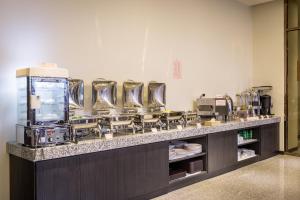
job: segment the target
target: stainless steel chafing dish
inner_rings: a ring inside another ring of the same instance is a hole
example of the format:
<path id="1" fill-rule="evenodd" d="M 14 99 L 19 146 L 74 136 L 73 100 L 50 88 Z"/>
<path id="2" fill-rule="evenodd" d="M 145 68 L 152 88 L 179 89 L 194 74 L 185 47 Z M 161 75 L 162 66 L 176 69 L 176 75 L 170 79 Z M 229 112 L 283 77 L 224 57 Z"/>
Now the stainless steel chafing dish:
<path id="1" fill-rule="evenodd" d="M 148 106 L 150 109 L 159 110 L 160 110 L 161 107 L 165 107 L 166 105 L 166 84 L 164 83 L 160 83 L 152 81 L 148 83 Z"/>
<path id="2" fill-rule="evenodd" d="M 123 83 L 123 92 L 122 96 L 123 104 L 124 109 L 130 110 L 134 110 L 138 108 L 142 108 L 143 106 L 143 100 L 144 84 L 141 82 L 135 82 L 130 80 Z"/>
<path id="3" fill-rule="evenodd" d="M 69 79 L 69 107 L 70 115 L 74 115 L 74 112 L 77 110 L 83 110 L 84 106 L 84 81 L 79 79 Z"/>
<path id="4" fill-rule="evenodd" d="M 135 129 L 134 119 L 134 115 L 126 114 L 119 114 L 117 115 L 105 115 L 101 116 L 100 122 L 100 126 L 102 133 L 102 134 L 109 133 L 115 133 L 126 134 L 130 133 L 134 134 L 136 130 Z"/>
<path id="5" fill-rule="evenodd" d="M 135 126 L 137 131 L 141 131 L 142 133 L 147 132 L 151 132 L 152 130 L 152 128 L 156 128 L 157 130 L 161 130 L 163 125 L 163 124 L 160 119 L 161 115 L 161 113 L 147 113 L 145 114 L 136 114 L 135 117 Z"/>
<path id="6" fill-rule="evenodd" d="M 173 111 L 169 112 L 163 112 L 161 116 L 161 120 L 163 124 L 163 127 L 168 130 L 177 128 L 178 125 L 181 125 L 183 127 L 185 125 L 184 112 L 178 111 Z"/>
<path id="7" fill-rule="evenodd" d="M 199 122 L 200 122 L 198 118 L 198 116 L 197 112 L 187 111 L 189 112 L 185 112 L 184 115 L 184 126 L 187 127 L 189 125 L 194 125 Z"/>
<path id="8" fill-rule="evenodd" d="M 92 106 L 94 113 L 97 113 L 106 112 L 110 109 L 115 108 L 117 103 L 117 82 L 108 80 L 101 79 L 97 79 L 92 82 Z"/>
<path id="9" fill-rule="evenodd" d="M 70 120 L 71 129 L 72 141 L 77 142 L 81 140 L 92 139 L 94 139 L 100 137 L 99 121 L 98 117 L 94 116 L 81 116 L 79 117 L 75 117 Z"/>

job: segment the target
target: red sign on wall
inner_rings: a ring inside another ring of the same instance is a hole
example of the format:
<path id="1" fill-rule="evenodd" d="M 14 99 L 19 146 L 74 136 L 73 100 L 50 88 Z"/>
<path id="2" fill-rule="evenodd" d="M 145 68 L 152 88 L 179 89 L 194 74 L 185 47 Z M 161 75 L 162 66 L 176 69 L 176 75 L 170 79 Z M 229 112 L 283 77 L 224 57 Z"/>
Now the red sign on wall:
<path id="1" fill-rule="evenodd" d="M 173 77 L 175 80 L 182 79 L 182 65 L 181 60 L 180 62 L 177 58 L 173 63 Z"/>

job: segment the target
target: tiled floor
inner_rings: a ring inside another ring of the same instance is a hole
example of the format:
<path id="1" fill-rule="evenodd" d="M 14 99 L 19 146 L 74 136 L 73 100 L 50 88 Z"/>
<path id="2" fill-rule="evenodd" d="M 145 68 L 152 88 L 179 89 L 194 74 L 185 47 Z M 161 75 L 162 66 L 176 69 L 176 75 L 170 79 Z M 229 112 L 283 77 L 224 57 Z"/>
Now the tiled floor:
<path id="1" fill-rule="evenodd" d="M 297 157 L 285 155 L 280 155 L 264 161 L 262 161 L 254 164 L 234 171 L 208 180 L 177 190 L 163 196 L 157 198 L 154 200 L 300 200 L 300 157 Z"/>

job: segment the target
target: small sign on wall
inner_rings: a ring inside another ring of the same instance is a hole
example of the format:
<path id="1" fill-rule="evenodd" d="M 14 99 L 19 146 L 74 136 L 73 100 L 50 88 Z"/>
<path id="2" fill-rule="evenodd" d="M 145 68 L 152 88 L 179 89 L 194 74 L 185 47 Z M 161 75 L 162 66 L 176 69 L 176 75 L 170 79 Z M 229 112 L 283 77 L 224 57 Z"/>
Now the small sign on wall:
<path id="1" fill-rule="evenodd" d="M 182 64 L 180 60 L 176 59 L 173 63 L 173 79 L 177 80 L 182 79 Z"/>

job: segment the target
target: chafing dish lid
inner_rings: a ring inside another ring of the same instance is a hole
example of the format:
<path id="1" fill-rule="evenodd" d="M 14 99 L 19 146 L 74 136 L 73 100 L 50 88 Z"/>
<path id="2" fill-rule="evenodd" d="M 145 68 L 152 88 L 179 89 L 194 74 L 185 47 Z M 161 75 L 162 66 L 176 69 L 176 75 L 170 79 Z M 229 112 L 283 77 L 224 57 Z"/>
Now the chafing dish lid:
<path id="1" fill-rule="evenodd" d="M 92 82 L 92 94 L 93 110 L 103 110 L 113 108 L 116 106 L 117 100 L 117 82 L 108 80 L 101 79 L 97 79 Z"/>
<path id="2" fill-rule="evenodd" d="M 151 107 L 165 107 L 166 103 L 166 84 L 164 83 L 160 83 L 152 81 L 148 83 L 148 106 Z"/>
<path id="3" fill-rule="evenodd" d="M 123 106 L 126 108 L 130 108 L 143 107 L 143 94 L 144 84 L 141 82 L 127 81 L 123 83 L 123 92 L 122 96 L 123 102 Z"/>
<path id="4" fill-rule="evenodd" d="M 83 80 L 77 79 L 69 79 L 69 108 L 72 109 L 82 109 L 84 106 L 84 84 Z"/>

